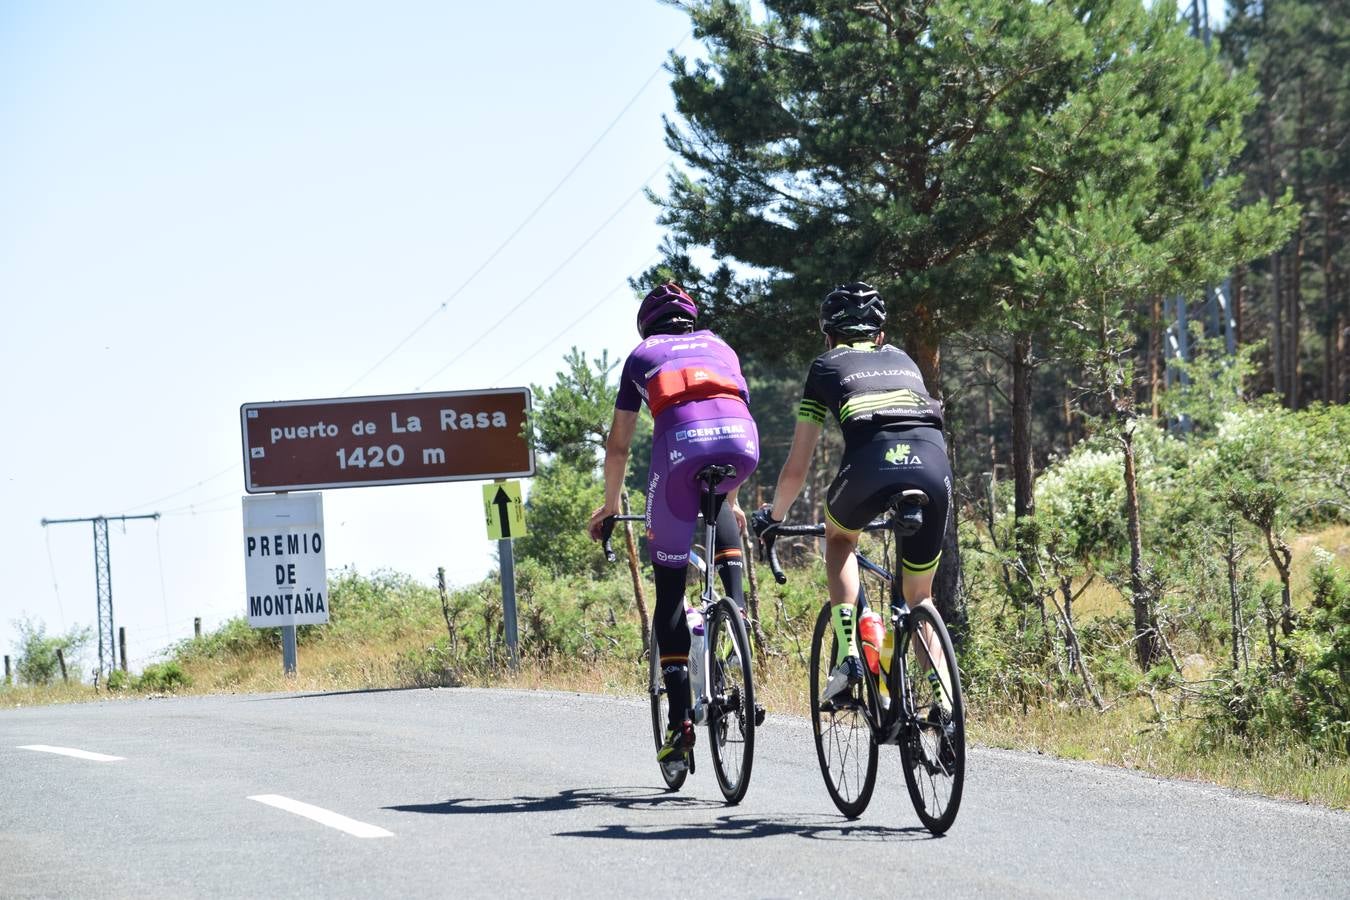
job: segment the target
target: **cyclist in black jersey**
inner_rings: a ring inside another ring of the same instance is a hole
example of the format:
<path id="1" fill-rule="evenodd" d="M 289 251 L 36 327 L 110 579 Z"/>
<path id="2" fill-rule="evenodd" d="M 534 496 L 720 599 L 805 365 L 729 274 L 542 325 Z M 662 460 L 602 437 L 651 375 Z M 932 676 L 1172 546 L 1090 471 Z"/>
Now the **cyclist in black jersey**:
<path id="1" fill-rule="evenodd" d="M 838 421 L 846 445 L 840 468 L 826 496 L 826 566 L 839 654 L 824 694 L 826 700 L 863 678 L 852 619 L 859 578 L 854 553 L 862 528 L 885 509 L 888 500 L 904 489 L 920 488 L 930 497 L 921 531 L 903 541 L 902 590 L 909 607 L 930 599 L 951 503 L 951 474 L 943 433 L 942 405 L 929 394 L 916 365 L 907 354 L 884 341 L 885 304 L 875 289 L 860 281 L 838 286 L 824 298 L 819 316 L 828 349 L 812 363 L 806 379 L 789 455 L 778 478 L 774 499 L 752 516 L 757 535 L 767 536 L 786 514 L 800 492 L 828 413 Z"/>

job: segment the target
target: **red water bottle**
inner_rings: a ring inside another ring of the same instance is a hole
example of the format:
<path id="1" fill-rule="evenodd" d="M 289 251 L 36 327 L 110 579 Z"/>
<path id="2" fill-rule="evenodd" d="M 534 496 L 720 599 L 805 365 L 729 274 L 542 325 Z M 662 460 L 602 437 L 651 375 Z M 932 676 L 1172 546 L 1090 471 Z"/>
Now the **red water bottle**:
<path id="1" fill-rule="evenodd" d="M 884 626 L 881 616 L 869 608 L 862 615 L 858 624 L 858 631 L 867 665 L 870 671 L 875 675 L 878 671 L 881 648 L 884 640 Z"/>

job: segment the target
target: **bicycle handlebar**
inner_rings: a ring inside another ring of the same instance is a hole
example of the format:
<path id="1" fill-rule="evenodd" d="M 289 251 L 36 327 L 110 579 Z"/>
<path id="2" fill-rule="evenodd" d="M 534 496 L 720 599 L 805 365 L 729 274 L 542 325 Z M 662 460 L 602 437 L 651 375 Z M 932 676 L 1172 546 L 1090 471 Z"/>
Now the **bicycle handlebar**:
<path id="1" fill-rule="evenodd" d="M 601 537 L 604 554 L 608 562 L 615 562 L 617 557 L 610 544 L 611 535 L 616 523 L 620 521 L 644 521 L 645 517 L 641 515 L 612 515 L 602 520 Z"/>
<path id="2" fill-rule="evenodd" d="M 760 542 L 774 577 L 778 584 L 785 584 L 788 578 L 780 565 L 777 554 L 776 541 L 778 537 L 807 536 L 824 536 L 825 528 L 823 522 L 809 525 L 779 525 L 762 538 Z M 892 525 L 893 519 L 876 520 L 864 526 L 863 531 L 877 531 L 889 529 Z"/>

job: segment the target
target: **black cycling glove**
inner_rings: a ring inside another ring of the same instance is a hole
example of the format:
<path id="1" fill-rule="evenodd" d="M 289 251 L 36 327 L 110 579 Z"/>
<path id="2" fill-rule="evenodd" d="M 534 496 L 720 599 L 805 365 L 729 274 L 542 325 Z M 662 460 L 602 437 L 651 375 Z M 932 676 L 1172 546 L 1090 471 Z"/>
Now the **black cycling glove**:
<path id="1" fill-rule="evenodd" d="M 753 512 L 750 518 L 751 526 L 757 537 L 762 541 L 773 533 L 781 523 L 781 520 L 773 520 L 770 507 L 765 506 Z"/>

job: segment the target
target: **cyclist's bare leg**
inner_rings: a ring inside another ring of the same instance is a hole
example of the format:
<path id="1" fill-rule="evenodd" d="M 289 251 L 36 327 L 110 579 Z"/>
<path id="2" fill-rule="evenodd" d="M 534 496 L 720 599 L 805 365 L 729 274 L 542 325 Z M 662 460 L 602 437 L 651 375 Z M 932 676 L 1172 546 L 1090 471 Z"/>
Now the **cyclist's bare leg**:
<path id="1" fill-rule="evenodd" d="M 828 519 L 825 524 L 825 561 L 830 599 L 832 604 L 836 606 L 854 601 L 858 595 L 859 577 L 855 552 L 860 536 L 858 532 L 849 532 L 838 528 Z M 929 581 L 931 587 L 931 575 Z"/>
<path id="2" fill-rule="evenodd" d="M 835 664 L 843 664 L 847 658 L 858 658 L 858 650 L 854 629 L 852 605 L 857 596 L 859 587 L 859 575 L 855 552 L 859 534 L 840 530 L 827 521 L 826 528 L 826 570 L 832 609 L 831 614 L 837 645 Z M 856 661 L 853 666 L 861 666 Z"/>
<path id="3" fill-rule="evenodd" d="M 902 591 L 908 607 L 912 609 L 927 601 L 933 615 L 940 619 L 940 615 L 932 601 L 932 588 L 935 572 L 931 571 L 923 574 L 902 574 Z M 936 669 L 943 688 L 944 698 L 951 698 L 951 688 L 948 682 L 947 666 L 932 666 L 932 660 L 943 660 L 943 652 L 936 634 L 924 627 L 921 634 L 920 657 L 925 666 L 925 671 Z"/>

